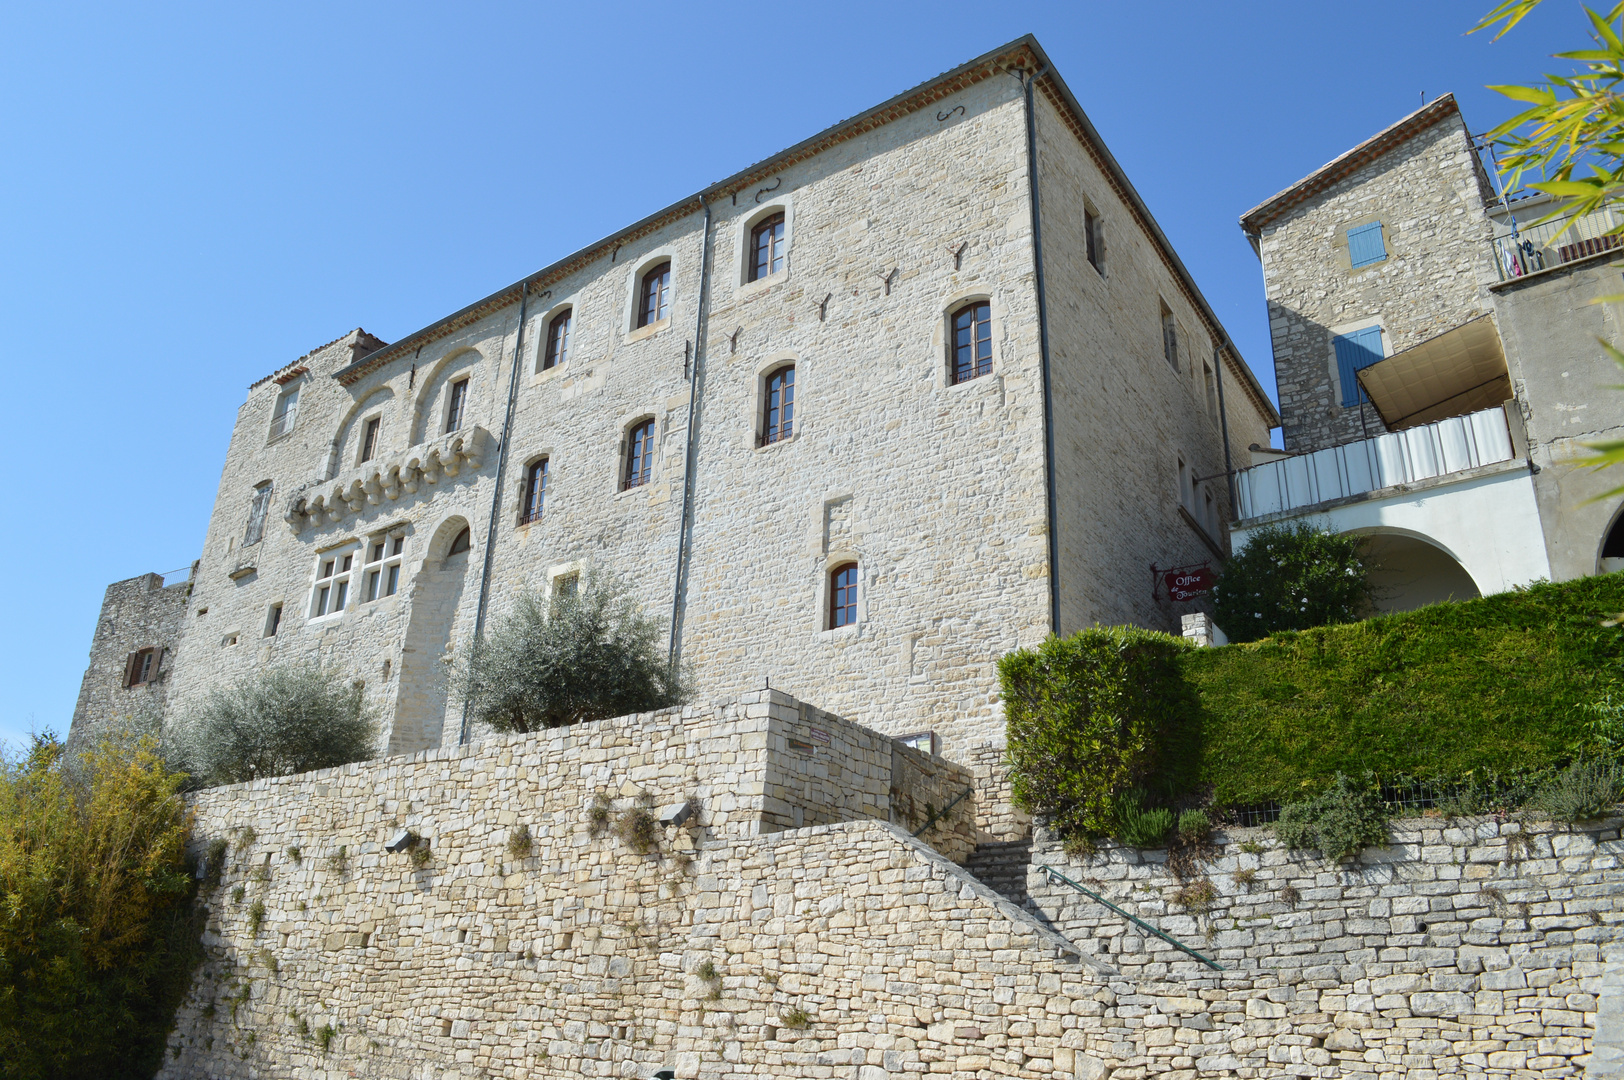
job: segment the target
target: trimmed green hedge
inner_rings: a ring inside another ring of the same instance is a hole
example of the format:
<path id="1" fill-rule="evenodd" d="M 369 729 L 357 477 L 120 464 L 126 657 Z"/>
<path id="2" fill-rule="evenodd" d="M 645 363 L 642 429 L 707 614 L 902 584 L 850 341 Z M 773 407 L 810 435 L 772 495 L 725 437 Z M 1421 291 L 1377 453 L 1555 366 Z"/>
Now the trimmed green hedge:
<path id="1" fill-rule="evenodd" d="M 1359 623 L 1283 633 L 1256 643 L 1180 653 L 1180 669 L 1200 700 L 1195 710 L 1171 716 L 1162 734 L 1161 768 L 1153 786 L 1170 794 L 1209 790 L 1217 806 L 1299 801 L 1324 791 L 1338 774 L 1451 782 L 1467 777 L 1506 776 L 1565 763 L 1588 747 L 1586 706 L 1624 685 L 1624 629 L 1601 624 L 1624 609 L 1624 574 L 1609 574 L 1388 616 Z"/>

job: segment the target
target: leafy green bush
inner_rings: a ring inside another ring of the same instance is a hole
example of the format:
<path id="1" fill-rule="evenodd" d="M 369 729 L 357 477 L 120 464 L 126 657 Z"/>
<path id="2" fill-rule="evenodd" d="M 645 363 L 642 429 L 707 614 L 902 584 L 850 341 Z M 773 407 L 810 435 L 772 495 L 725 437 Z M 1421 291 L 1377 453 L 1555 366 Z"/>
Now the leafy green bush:
<path id="1" fill-rule="evenodd" d="M 1310 800 L 1285 805 L 1273 831 L 1290 849 L 1317 850 L 1330 859 L 1339 859 L 1355 854 L 1364 847 L 1385 845 L 1390 812 L 1377 791 L 1369 785 L 1359 786 L 1339 772 L 1329 788 Z"/>
<path id="2" fill-rule="evenodd" d="M 202 704 L 183 720 L 172 735 L 171 757 L 201 786 L 213 786 L 308 771 L 369 758 L 376 753 L 377 730 L 359 684 L 345 684 L 339 676 L 310 663 L 290 663 L 262 670 L 231 686 L 212 691 Z"/>
<path id="3" fill-rule="evenodd" d="M 1255 643 L 1181 652 L 1177 664 L 1199 697 L 1199 708 L 1177 714 L 1164 730 L 1160 771 L 1145 786 L 1171 792 L 1210 792 L 1214 806 L 1296 802 L 1327 788 L 1338 773 L 1456 784 L 1469 777 L 1491 788 L 1604 750 L 1601 737 L 1613 729 L 1588 704 L 1616 700 L 1624 656 L 1624 630 L 1602 623 L 1624 607 L 1624 574 L 1608 574 L 1370 619 L 1361 623 L 1281 634 Z"/>
<path id="4" fill-rule="evenodd" d="M 1146 849 L 1162 847 L 1174 824 L 1173 811 L 1163 807 L 1145 808 L 1143 793 L 1136 791 L 1121 793 L 1114 801 L 1116 818 L 1115 836 L 1123 844 L 1137 848 Z"/>
<path id="5" fill-rule="evenodd" d="M 1605 816 L 1617 805 L 1624 786 L 1624 772 L 1619 765 L 1609 762 L 1581 759 L 1553 777 L 1537 790 L 1523 808 L 1529 816 L 1560 822 L 1591 820 Z"/>
<path id="6" fill-rule="evenodd" d="M 1207 813 L 1199 808 L 1182 811 L 1178 819 L 1178 832 L 1181 842 L 1187 844 L 1201 844 L 1207 840 L 1211 831 L 1211 824 Z"/>
<path id="7" fill-rule="evenodd" d="M 679 672 L 673 671 L 659 645 L 664 631 L 659 621 L 644 616 L 625 585 L 613 577 L 591 573 L 572 591 L 547 600 L 533 593 L 520 594 L 513 611 L 482 638 L 455 671 L 455 683 L 473 718 L 499 732 L 527 732 L 680 705 L 688 693 Z"/>
<path id="8" fill-rule="evenodd" d="M 1252 532 L 1244 548 L 1233 554 L 1224 566 L 1213 589 L 1216 621 L 1233 643 L 1253 641 L 1276 632 L 1352 622 L 1368 615 L 1371 589 L 1361 536 L 1336 535 L 1300 522 L 1292 525 L 1267 525 Z"/>
<path id="9" fill-rule="evenodd" d="M 1051 635 L 1037 650 L 1021 649 L 1000 659 L 999 671 L 1006 713 L 1013 799 L 1019 808 L 1035 814 L 1063 838 L 1109 834 L 1117 830 L 1116 796 L 1136 786 L 1157 767 L 1163 725 L 1193 709 L 1193 701 L 1179 670 L 1179 657 L 1190 649 L 1182 639 L 1144 629 L 1115 627 L 1086 629 L 1066 639 Z"/>
<path id="10" fill-rule="evenodd" d="M 48 733 L 36 737 L 22 756 L 0 760 L 0 894 L 6 899 L 0 919 L 0 1078 L 147 1078 L 160 1064 L 171 1019 L 201 955 L 198 939 L 201 927 L 189 904 L 194 887 L 184 859 L 189 820 L 178 790 L 184 778 L 168 770 L 150 739 L 133 744 L 108 741 L 90 749 L 70 774 L 63 745 Z"/>

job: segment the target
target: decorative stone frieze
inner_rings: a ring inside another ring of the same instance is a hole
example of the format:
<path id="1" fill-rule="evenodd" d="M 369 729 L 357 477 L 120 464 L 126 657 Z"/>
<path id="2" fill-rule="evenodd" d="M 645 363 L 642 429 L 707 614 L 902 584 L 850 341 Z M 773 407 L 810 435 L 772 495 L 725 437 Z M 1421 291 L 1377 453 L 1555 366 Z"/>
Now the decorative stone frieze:
<path id="1" fill-rule="evenodd" d="M 442 477 L 455 478 L 462 470 L 476 471 L 483 462 L 488 433 L 478 426 L 450 433 L 411 448 L 404 454 L 372 461 L 315 486 L 316 494 L 298 493 L 291 499 L 284 518 L 296 535 L 310 524 L 338 523 L 351 514 L 417 493 L 422 485 L 436 485 Z"/>

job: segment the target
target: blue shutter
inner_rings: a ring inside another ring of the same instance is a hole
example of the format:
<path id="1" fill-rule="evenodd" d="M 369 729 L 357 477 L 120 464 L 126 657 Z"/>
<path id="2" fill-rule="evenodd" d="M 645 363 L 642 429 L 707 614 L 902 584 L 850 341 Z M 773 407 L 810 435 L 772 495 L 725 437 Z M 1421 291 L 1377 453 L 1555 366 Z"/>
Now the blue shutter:
<path id="1" fill-rule="evenodd" d="M 1351 267 L 1358 268 L 1382 261 L 1388 256 L 1383 243 L 1381 223 L 1377 222 L 1349 229 L 1347 233 Z"/>
<path id="2" fill-rule="evenodd" d="M 1381 328 L 1377 326 L 1334 337 L 1334 344 L 1341 387 L 1341 404 L 1345 407 L 1352 407 L 1367 400 L 1356 378 L 1356 372 L 1383 359 Z"/>

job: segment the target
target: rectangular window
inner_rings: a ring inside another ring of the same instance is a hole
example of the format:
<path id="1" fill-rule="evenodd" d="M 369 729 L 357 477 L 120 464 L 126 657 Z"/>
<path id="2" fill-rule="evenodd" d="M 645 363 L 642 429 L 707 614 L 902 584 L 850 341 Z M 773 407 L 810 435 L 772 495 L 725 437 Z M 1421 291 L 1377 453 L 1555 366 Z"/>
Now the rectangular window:
<path id="1" fill-rule="evenodd" d="M 567 362 L 572 309 L 567 309 L 550 321 L 548 334 L 543 363 L 543 370 L 548 369 Z"/>
<path id="2" fill-rule="evenodd" d="M 380 570 L 373 570 L 368 573 L 366 587 L 366 601 L 371 602 L 378 599 L 382 575 Z"/>
<path id="3" fill-rule="evenodd" d="M 1204 382 L 1209 416 L 1216 420 L 1218 409 L 1214 371 L 1210 363 L 1203 362 L 1203 368 Z"/>
<path id="4" fill-rule="evenodd" d="M 334 600 L 332 609 L 335 613 L 343 611 L 346 605 L 348 583 L 348 579 L 343 579 L 338 582 L 334 596 Z"/>
<path id="5" fill-rule="evenodd" d="M 385 595 L 391 596 L 396 594 L 398 585 L 400 565 L 398 563 L 390 565 L 387 569 L 387 573 Z"/>
<path id="6" fill-rule="evenodd" d="M 450 394 L 444 431 L 447 433 L 459 430 L 462 425 L 469 379 L 462 379 L 452 384 L 450 388 Z"/>
<path id="7" fill-rule="evenodd" d="M 384 556 L 385 546 L 385 542 L 381 540 L 372 543 L 372 553 L 368 561 L 371 562 L 377 562 L 382 560 Z"/>
<path id="8" fill-rule="evenodd" d="M 1376 222 L 1347 230 L 1347 237 L 1351 267 L 1356 269 L 1385 260 L 1387 255 L 1383 240 L 1382 223 Z"/>
<path id="9" fill-rule="evenodd" d="M 1164 301 L 1161 306 L 1161 321 L 1164 357 L 1174 370 L 1178 370 L 1178 344 L 1176 320 Z"/>
<path id="10" fill-rule="evenodd" d="M 1100 222 L 1098 215 L 1085 206 L 1084 215 L 1084 232 L 1086 255 L 1088 261 L 1097 271 L 1103 274 Z"/>
<path id="11" fill-rule="evenodd" d="M 1180 506 L 1190 509 L 1186 496 L 1190 486 L 1190 474 L 1185 462 L 1181 456 L 1177 462 L 1178 479 L 1177 484 L 1177 495 Z"/>
<path id="12" fill-rule="evenodd" d="M 299 392 L 297 386 L 286 391 L 278 398 L 274 410 L 269 438 L 276 439 L 290 431 L 295 422 Z"/>
<path id="13" fill-rule="evenodd" d="M 268 614 L 264 636 L 268 637 L 277 636 L 284 607 L 280 602 L 271 606 Z"/>
<path id="14" fill-rule="evenodd" d="M 330 594 L 330 586 L 323 586 L 319 590 L 315 613 L 318 617 L 327 614 L 327 607 Z"/>
<path id="15" fill-rule="evenodd" d="M 145 648 L 131 654 L 127 661 L 124 685 L 128 687 L 150 683 L 157 680 L 163 652 L 163 648 Z"/>
<path id="16" fill-rule="evenodd" d="M 264 527 L 273 491 L 273 484 L 268 481 L 255 487 L 247 526 L 243 542 L 244 546 L 258 543 L 263 537 Z"/>
<path id="17" fill-rule="evenodd" d="M 671 273 L 671 264 L 667 262 L 657 266 L 644 275 L 640 287 L 640 295 L 637 313 L 637 324 L 639 328 L 653 324 L 666 318 L 668 307 Z"/>
<path id="18" fill-rule="evenodd" d="M 647 484 L 650 478 L 654 451 L 653 437 L 655 420 L 649 419 L 636 424 L 628 433 L 626 460 L 626 466 L 621 489 L 626 490 Z"/>
<path id="19" fill-rule="evenodd" d="M 372 460 L 377 448 L 377 440 L 381 418 L 375 417 L 368 420 L 365 425 L 361 452 L 359 461 L 363 463 Z"/>
<path id="20" fill-rule="evenodd" d="M 520 524 L 528 524 L 540 519 L 543 511 L 548 469 L 548 459 L 542 458 L 532 463 L 527 470 Z"/>
<path id="21" fill-rule="evenodd" d="M 752 246 L 753 256 L 748 280 L 755 281 L 778 272 L 783 269 L 785 214 L 778 213 L 766 219 L 755 227 L 752 233 Z"/>
<path id="22" fill-rule="evenodd" d="M 1376 326 L 1337 336 L 1333 339 L 1341 391 L 1341 403 L 1343 407 L 1354 407 L 1368 400 L 1357 380 L 1357 372 L 1383 359 L 1382 330 Z"/>
<path id="23" fill-rule="evenodd" d="M 402 554 L 404 543 L 404 536 L 397 536 L 392 539 L 390 555 L 395 556 Z"/>

